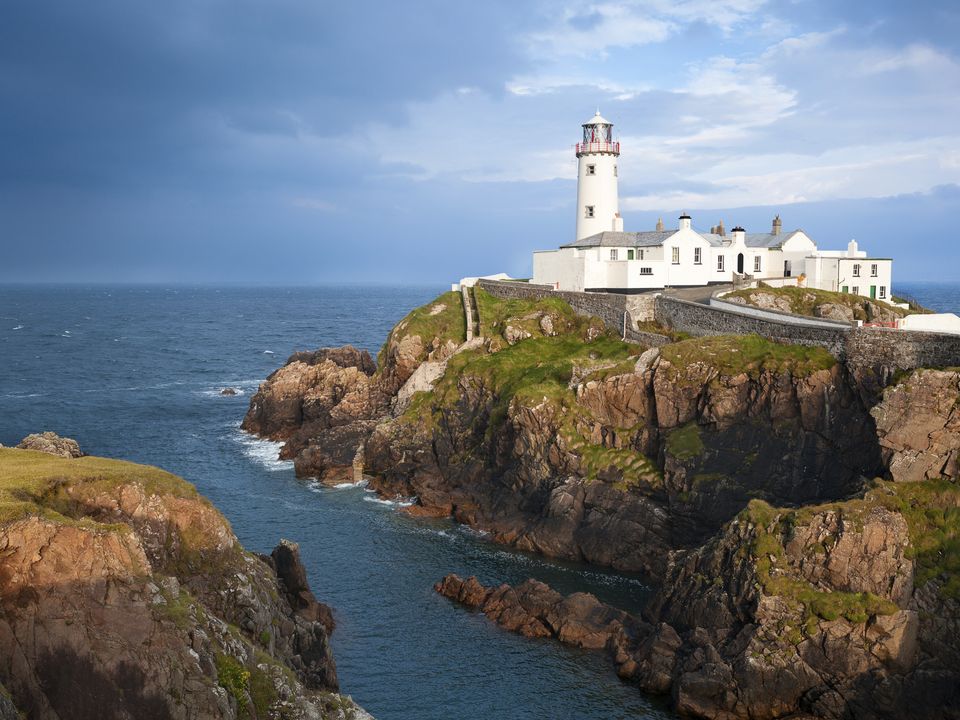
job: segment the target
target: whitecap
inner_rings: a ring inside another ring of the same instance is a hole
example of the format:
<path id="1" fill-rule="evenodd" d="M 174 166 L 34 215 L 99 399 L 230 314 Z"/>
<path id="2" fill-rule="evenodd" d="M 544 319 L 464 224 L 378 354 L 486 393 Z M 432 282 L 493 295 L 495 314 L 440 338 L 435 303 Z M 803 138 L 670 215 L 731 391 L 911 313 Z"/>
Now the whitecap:
<path id="1" fill-rule="evenodd" d="M 236 441 L 240 443 L 244 454 L 249 458 L 270 471 L 292 470 L 295 464 L 290 460 L 280 460 L 278 456 L 283 443 L 257 438 L 243 432 L 238 429 L 235 436 Z"/>
<path id="2" fill-rule="evenodd" d="M 273 351 L 269 350 L 265 350 L 264 349 L 263 354 L 269 354 L 271 355 L 276 354 Z"/>
<path id="3" fill-rule="evenodd" d="M 20 324 L 19 324 L 11 329 L 15 331 L 20 330 L 24 328 L 24 325 Z"/>

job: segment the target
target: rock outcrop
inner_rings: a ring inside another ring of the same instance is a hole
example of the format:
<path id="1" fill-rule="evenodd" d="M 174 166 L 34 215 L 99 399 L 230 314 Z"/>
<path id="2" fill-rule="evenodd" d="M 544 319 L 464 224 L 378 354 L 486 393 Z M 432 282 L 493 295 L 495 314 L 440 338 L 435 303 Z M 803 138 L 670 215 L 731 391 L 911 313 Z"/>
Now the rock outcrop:
<path id="1" fill-rule="evenodd" d="M 84 456 L 76 440 L 69 438 L 63 438 L 51 431 L 41 433 L 28 435 L 18 444 L 16 448 L 42 452 L 65 458 L 78 458 Z"/>
<path id="2" fill-rule="evenodd" d="M 919 371 L 904 377 L 872 368 L 846 366 L 821 349 L 773 343 L 754 336 L 695 338 L 652 348 L 626 344 L 555 300 L 501 302 L 476 289 L 483 341 L 457 351 L 449 322 L 444 336 L 428 321 L 449 309 L 441 299 L 413 313 L 391 333 L 378 370 L 353 374 L 360 380 L 341 395 L 331 392 L 344 368 L 329 363 L 306 381 L 292 383 L 289 397 L 345 398 L 355 388 L 377 388 L 376 401 L 308 417 L 304 402 L 278 435 L 300 474 L 324 478 L 331 468 L 361 462 L 372 487 L 385 497 L 416 497 L 413 514 L 444 515 L 487 531 L 493 540 L 543 554 L 647 573 L 658 589 L 642 616 L 631 616 L 586 597 L 564 598 L 539 583 L 491 589 L 450 576 L 436 589 L 480 610 L 510 630 L 609 650 L 621 675 L 651 692 L 669 693 L 682 714 L 710 718 L 773 718 L 791 715 L 836 718 L 959 716 L 957 688 L 960 506 L 957 484 L 960 378 L 955 370 Z M 397 404 L 397 390 L 426 363 L 438 363 L 444 372 Z M 795 293 L 793 300 L 824 308 L 820 298 Z M 273 393 L 268 382 L 257 396 Z"/>
<path id="3" fill-rule="evenodd" d="M 15 706 L 32 718 L 344 718 L 352 703 L 336 694 L 338 682 L 323 615 L 307 586 L 299 556 L 283 543 L 273 553 L 282 560 L 274 567 L 242 549 L 225 519 L 186 482 L 154 468 L 92 457 L 62 458 L 27 450 L 0 449 L 0 679 Z"/>

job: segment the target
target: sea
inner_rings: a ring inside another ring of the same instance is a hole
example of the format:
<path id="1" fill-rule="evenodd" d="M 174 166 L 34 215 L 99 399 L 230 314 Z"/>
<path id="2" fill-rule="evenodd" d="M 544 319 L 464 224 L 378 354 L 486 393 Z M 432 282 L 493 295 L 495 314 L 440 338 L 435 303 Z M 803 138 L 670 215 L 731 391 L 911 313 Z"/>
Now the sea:
<path id="1" fill-rule="evenodd" d="M 349 343 L 375 354 L 393 325 L 409 311 L 445 290 L 440 285 L 419 287 L 343 286 L 288 288 L 120 286 L 0 286 L 0 444 L 13 445 L 29 433 L 50 430 L 78 440 L 84 452 L 156 465 L 188 479 L 225 514 L 242 543 L 250 550 L 268 553 L 281 538 L 297 541 L 316 597 L 333 607 L 337 625 L 332 642 L 342 689 L 380 720 L 562 719 L 672 718 L 662 699 L 651 698 L 619 680 L 605 655 L 514 635 L 437 595 L 431 587 L 446 574 L 475 575 L 484 583 L 517 583 L 533 576 L 562 592 L 587 591 L 629 612 L 639 612 L 651 592 L 644 578 L 518 552 L 490 542 L 483 535 L 448 521 L 410 518 L 362 487 L 325 488 L 295 477 L 291 463 L 277 460 L 278 445 L 245 435 L 238 427 L 258 384 L 294 351 Z M 960 312 L 960 284 L 911 283 L 894 290 L 936 310 Z M 234 397 L 219 394 L 226 386 L 239 390 Z"/>

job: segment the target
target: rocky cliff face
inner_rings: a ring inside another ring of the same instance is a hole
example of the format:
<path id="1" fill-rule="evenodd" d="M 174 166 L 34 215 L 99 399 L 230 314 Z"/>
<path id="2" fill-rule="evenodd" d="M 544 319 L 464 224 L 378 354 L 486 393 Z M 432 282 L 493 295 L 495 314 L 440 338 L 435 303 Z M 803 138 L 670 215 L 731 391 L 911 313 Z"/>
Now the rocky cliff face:
<path id="1" fill-rule="evenodd" d="M 495 540 L 546 554 L 648 573 L 660 589 L 641 617 L 601 608 L 582 598 L 570 603 L 538 584 L 496 590 L 449 578 L 439 590 L 480 609 L 506 627 L 528 634 L 606 645 L 622 674 L 652 692 L 671 692 L 676 706 L 688 715 L 715 718 L 774 718 L 800 712 L 827 718 L 894 717 L 922 706 L 927 717 L 956 706 L 956 638 L 960 523 L 957 483 L 959 378 L 955 371 L 919 371 L 901 379 L 876 369 L 848 368 L 820 349 L 775 344 L 753 336 L 679 340 L 655 350 L 626 345 L 553 303 L 500 302 L 477 291 L 484 341 L 444 357 L 444 371 L 427 392 L 415 392 L 401 408 L 387 399 L 363 417 L 365 430 L 346 440 L 339 433 L 309 440 L 300 454 L 336 441 L 343 456 L 361 460 L 372 486 L 385 496 L 416 496 L 415 513 L 447 515 L 488 531 Z M 438 339 L 410 341 L 396 328 L 380 358 L 395 358 L 404 343 L 421 349 L 406 356 L 426 361 L 425 348 L 448 347 Z M 585 629 L 574 632 L 563 631 L 565 620 Z M 872 708 L 871 697 L 884 697 L 884 707 Z M 393 374 L 382 368 L 367 377 Z"/>
<path id="2" fill-rule="evenodd" d="M 0 680 L 16 706 L 31 718 L 340 718 L 365 716 L 337 693 L 338 682 L 328 639 L 329 610 L 319 605 L 306 587 L 295 546 L 281 543 L 270 562 L 243 551 L 224 518 L 187 483 L 158 469 L 96 458 L 63 458 L 28 450 L 2 449 L 0 457 Z"/>

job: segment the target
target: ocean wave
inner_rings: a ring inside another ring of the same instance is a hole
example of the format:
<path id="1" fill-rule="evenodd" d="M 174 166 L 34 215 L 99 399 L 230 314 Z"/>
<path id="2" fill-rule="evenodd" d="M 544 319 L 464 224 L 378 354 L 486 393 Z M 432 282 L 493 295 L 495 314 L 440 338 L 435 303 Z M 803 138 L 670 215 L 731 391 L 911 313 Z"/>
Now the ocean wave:
<path id="1" fill-rule="evenodd" d="M 24 329 L 24 325 L 20 324 L 19 324 L 11 329 L 14 331 Z"/>
<path id="2" fill-rule="evenodd" d="M 293 460 L 280 460 L 278 456 L 283 443 L 257 438 L 246 433 L 236 428 L 234 438 L 241 446 L 243 453 L 249 458 L 270 471 L 277 471 L 292 470 L 294 466 Z"/>
<path id="3" fill-rule="evenodd" d="M 265 350 L 261 353 L 263 354 L 267 354 L 271 355 L 275 354 L 274 351 L 269 350 Z"/>
<path id="4" fill-rule="evenodd" d="M 398 496 L 393 500 L 384 499 L 370 495 L 363 496 L 364 501 L 370 502 L 386 506 L 399 507 L 408 507 L 413 505 L 417 502 L 417 497 L 407 498 Z"/>

